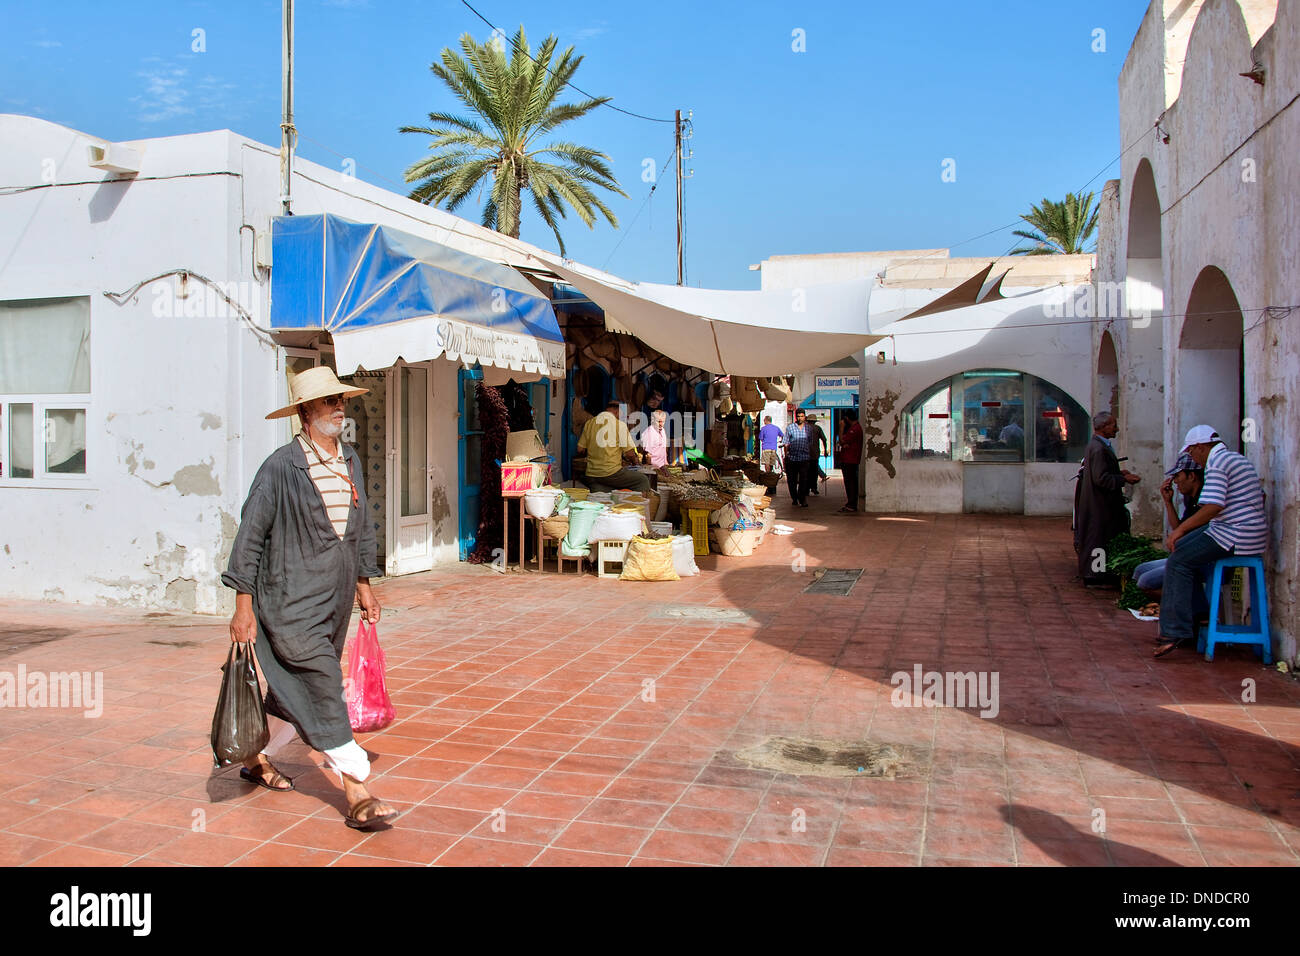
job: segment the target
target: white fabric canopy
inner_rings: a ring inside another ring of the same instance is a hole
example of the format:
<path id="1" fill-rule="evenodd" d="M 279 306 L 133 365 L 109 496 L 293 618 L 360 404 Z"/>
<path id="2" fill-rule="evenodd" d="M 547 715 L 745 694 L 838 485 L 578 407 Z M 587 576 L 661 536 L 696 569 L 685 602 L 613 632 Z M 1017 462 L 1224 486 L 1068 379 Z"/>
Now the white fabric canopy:
<path id="1" fill-rule="evenodd" d="M 545 258 L 545 265 L 605 310 L 607 329 L 629 333 L 679 363 L 717 373 L 754 377 L 774 376 L 823 367 L 881 339 L 870 328 L 869 309 L 873 278 L 798 288 L 760 291 L 714 290 L 631 282 L 570 261 Z"/>

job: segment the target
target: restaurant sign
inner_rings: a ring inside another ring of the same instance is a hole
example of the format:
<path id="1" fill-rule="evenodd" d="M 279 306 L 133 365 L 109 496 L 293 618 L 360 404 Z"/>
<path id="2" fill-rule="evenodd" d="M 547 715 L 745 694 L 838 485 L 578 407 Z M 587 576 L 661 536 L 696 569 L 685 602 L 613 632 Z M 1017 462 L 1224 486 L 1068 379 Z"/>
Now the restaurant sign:
<path id="1" fill-rule="evenodd" d="M 817 375 L 815 388 L 816 394 L 816 406 L 823 408 L 852 407 L 858 404 L 860 375 Z"/>

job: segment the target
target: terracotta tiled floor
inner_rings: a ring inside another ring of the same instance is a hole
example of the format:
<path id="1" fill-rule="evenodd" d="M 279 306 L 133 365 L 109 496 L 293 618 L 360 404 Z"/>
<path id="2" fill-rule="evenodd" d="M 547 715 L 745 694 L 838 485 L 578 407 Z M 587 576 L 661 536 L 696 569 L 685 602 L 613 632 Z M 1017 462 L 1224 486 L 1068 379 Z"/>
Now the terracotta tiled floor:
<path id="1" fill-rule="evenodd" d="M 829 496 L 792 515 L 783 489 L 777 509 L 796 534 L 769 538 L 751 559 L 701 558 L 704 574 L 678 583 L 626 583 L 552 572 L 503 575 L 465 566 L 383 582 L 381 631 L 399 721 L 362 741 L 376 756 L 373 790 L 405 811 L 395 828 L 367 835 L 343 827 L 341 794 L 303 745 L 289 748 L 278 763 L 298 780 L 298 793 L 249 789 L 230 769 L 212 774 L 207 735 L 227 644 L 226 622 L 209 618 L 15 602 L 0 605 L 0 671 L 102 671 L 105 705 L 98 719 L 70 709 L 0 709 L 0 865 L 225 865 L 1296 865 L 1300 860 L 1300 685 L 1231 647 L 1209 665 L 1189 651 L 1152 661 L 1153 629 L 1113 607 L 1114 592 L 1087 592 L 1075 583 L 1067 520 L 974 516 L 836 516 L 838 481 Z M 770 735 L 871 741 L 912 747 L 916 766 L 897 779 L 796 776 L 752 769 L 733 755 Z M 923 670 L 998 672 L 1001 709 L 987 720 L 971 709 L 892 706 L 890 674 Z M 865 567 L 849 597 L 802 595 L 817 567 Z M 744 609 L 748 624 L 655 616 L 663 604 Z M 1244 679 L 1255 680 L 1255 702 L 1242 702 Z"/>

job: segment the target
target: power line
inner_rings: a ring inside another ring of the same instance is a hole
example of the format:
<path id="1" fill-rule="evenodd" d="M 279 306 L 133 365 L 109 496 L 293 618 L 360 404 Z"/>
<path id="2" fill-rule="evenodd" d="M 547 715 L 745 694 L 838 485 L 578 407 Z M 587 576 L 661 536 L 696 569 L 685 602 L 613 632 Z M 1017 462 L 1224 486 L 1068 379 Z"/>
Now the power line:
<path id="1" fill-rule="evenodd" d="M 675 119 L 664 119 L 648 116 L 624 109 L 606 102 L 599 104 L 633 117 L 653 122 L 670 124 L 675 123 Z M 504 31 L 500 30 L 477 10 L 466 0 L 460 1 L 476 16 L 491 28 L 494 33 L 498 33 L 504 36 Z M 599 98 L 569 82 L 565 80 L 565 85 L 590 99 L 599 99 Z M 529 52 L 521 49 L 516 44 L 513 49 L 517 52 L 523 52 L 535 65 L 542 66 Z M 543 66 L 553 77 L 555 73 L 548 67 Z"/>
<path id="2" fill-rule="evenodd" d="M 953 334 L 965 332 L 996 331 L 1006 329 L 1030 329 L 1087 324 L 1112 323 L 1120 316 L 1107 316 L 1105 317 L 1072 319 L 1052 322 L 1040 322 L 1011 325 L 977 326 L 958 328 L 906 331 L 883 333 L 891 337 L 914 335 Z M 1247 309 L 1212 310 L 1188 313 L 1158 313 L 1160 318 L 1174 318 L 1205 317 L 1215 315 L 1224 315 L 1266 313 L 1268 318 L 1280 319 L 1296 311 L 1300 306 L 1267 306 L 1261 308 Z M 1264 322 L 1264 316 L 1242 332 L 1243 336 Z"/>
<path id="3" fill-rule="evenodd" d="M 630 232 L 652 197 L 660 182 L 659 171 L 667 168 L 669 162 L 676 153 L 676 146 L 663 164 L 656 171 L 656 179 L 633 218 L 623 230 L 623 234 L 600 268 L 604 271 L 622 243 Z"/>

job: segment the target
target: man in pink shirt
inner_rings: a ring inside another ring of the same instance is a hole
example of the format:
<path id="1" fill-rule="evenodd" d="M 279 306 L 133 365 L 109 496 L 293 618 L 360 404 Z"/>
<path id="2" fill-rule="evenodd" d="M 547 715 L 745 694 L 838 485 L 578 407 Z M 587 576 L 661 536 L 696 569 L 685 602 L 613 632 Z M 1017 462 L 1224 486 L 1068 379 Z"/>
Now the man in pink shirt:
<path id="1" fill-rule="evenodd" d="M 667 438 L 665 426 L 666 414 L 663 410 L 655 410 L 652 414 L 651 424 L 642 435 L 641 443 L 644 451 L 648 456 L 650 465 L 656 469 L 665 467 L 667 463 Z"/>

